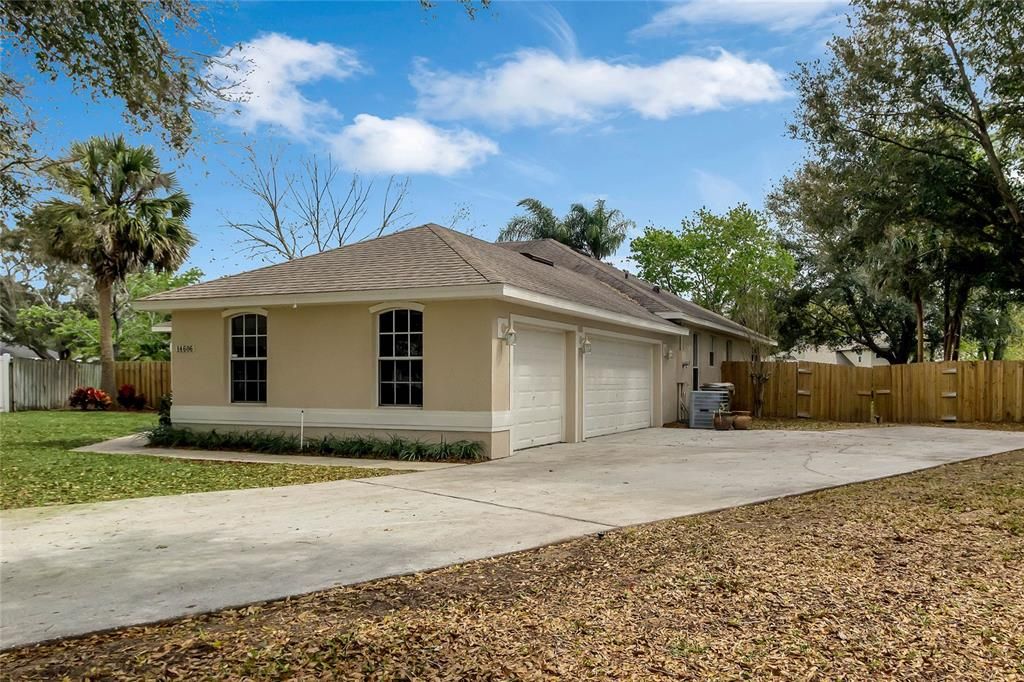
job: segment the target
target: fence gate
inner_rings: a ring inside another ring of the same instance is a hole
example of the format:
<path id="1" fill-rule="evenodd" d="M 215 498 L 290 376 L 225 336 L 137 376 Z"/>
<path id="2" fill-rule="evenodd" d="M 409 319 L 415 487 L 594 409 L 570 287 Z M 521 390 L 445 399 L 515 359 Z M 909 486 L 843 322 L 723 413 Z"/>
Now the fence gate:
<path id="1" fill-rule="evenodd" d="M 957 422 L 958 397 L 959 393 L 958 386 L 958 367 L 954 365 L 942 368 L 939 379 L 940 393 L 940 399 L 939 420 L 946 422 Z"/>
<path id="2" fill-rule="evenodd" d="M 811 363 L 801 361 L 798 363 L 797 372 L 796 409 L 796 416 L 799 418 L 805 418 L 810 419 L 812 416 L 812 390 L 814 377 Z"/>
<path id="3" fill-rule="evenodd" d="M 883 423 L 974 422 L 1024 422 L 1024 361 L 980 361 L 936 362 L 870 367 L 851 367 L 820 363 L 767 362 L 771 379 L 765 387 L 764 417 L 794 417 L 851 422 L 868 422 L 871 416 L 870 405 L 874 400 L 875 414 Z M 750 363 L 739 361 L 722 362 L 722 378 L 736 384 L 736 409 L 751 409 L 752 386 L 749 376 Z"/>

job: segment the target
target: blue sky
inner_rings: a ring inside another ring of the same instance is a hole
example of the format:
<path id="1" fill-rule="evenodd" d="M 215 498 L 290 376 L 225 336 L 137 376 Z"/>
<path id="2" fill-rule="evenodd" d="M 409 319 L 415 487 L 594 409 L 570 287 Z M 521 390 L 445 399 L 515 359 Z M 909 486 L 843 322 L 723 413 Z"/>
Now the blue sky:
<path id="1" fill-rule="evenodd" d="M 200 239 L 189 261 L 214 277 L 255 265 L 238 247 L 238 235 L 225 226 L 225 216 L 241 221 L 253 218 L 256 207 L 231 174 L 241 169 L 244 144 L 282 153 L 285 172 L 316 151 L 382 187 L 391 173 L 410 177 L 409 224 L 447 223 L 460 205 L 469 210 L 457 228 L 491 240 L 516 210 L 515 202 L 530 195 L 564 213 L 571 202 L 603 198 L 637 222 L 637 231 L 649 224 L 671 227 L 703 205 L 718 211 L 742 200 L 759 207 L 766 191 L 801 160 L 802 147 L 785 136 L 796 103 L 786 78 L 798 62 L 821 57 L 827 38 L 842 27 L 843 4 L 834 0 L 686 0 L 676 3 L 496 2 L 472 22 L 454 4 L 425 13 L 414 3 L 241 3 L 214 6 L 206 17 L 205 34 L 178 39 L 182 47 L 209 55 L 239 45 L 224 57 L 245 72 L 239 103 L 219 115 L 199 115 L 201 144 L 184 159 L 163 148 L 157 136 L 134 133 L 121 119 L 119 102 L 90 102 L 60 82 L 35 82 L 28 92 L 42 128 L 35 143 L 52 154 L 87 136 L 124 131 L 133 140 L 155 144 L 195 203 L 191 227 Z M 17 56 L 4 67 L 23 77 L 31 73 L 28 62 Z M 363 231 L 373 227 L 370 210 Z"/>

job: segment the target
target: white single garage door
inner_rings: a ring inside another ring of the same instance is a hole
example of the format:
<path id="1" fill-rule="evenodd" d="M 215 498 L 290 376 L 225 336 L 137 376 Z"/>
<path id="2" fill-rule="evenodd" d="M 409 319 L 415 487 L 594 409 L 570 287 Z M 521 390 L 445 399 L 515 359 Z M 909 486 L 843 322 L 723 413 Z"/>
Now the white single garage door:
<path id="1" fill-rule="evenodd" d="M 584 438 L 643 428 L 651 427 L 652 358 L 652 344 L 637 343 L 609 338 L 591 337 L 591 352 L 584 357 Z"/>
<path id="2" fill-rule="evenodd" d="M 513 450 L 563 441 L 563 419 L 565 399 L 565 333 L 531 329 L 519 329 L 513 352 L 513 371 L 512 410 L 513 414 L 512 445 Z"/>

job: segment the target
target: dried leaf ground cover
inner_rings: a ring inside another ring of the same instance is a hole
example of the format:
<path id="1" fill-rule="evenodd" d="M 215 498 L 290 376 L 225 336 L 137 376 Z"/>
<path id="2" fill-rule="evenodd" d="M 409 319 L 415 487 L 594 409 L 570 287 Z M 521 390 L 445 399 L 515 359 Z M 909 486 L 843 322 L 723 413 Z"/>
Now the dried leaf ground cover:
<path id="1" fill-rule="evenodd" d="M 270 678 L 419 679 L 883 679 L 1013 680 L 1024 676 L 1024 450 L 922 472 L 718 513 L 641 526 L 424 574 L 383 580 L 258 606 L 0 654 L 0 668 L 11 679 L 93 678 L 262 679 Z"/>
<path id="2" fill-rule="evenodd" d="M 23 507 L 103 501 L 137 497 L 309 483 L 399 473 L 385 469 L 198 461 L 142 456 L 73 452 L 74 448 L 154 427 L 157 417 L 151 413 L 57 411 L 4 413 L 0 419 L 0 508 L 6 509 Z"/>
<path id="3" fill-rule="evenodd" d="M 759 430 L 783 430 L 826 431 L 859 428 L 888 428 L 902 426 L 920 426 L 1011 431 L 1024 431 L 1024 423 L 1018 422 L 984 422 L 954 423 L 944 422 L 913 424 L 886 423 L 877 425 L 873 424 L 856 422 L 842 422 L 823 420 L 782 418 L 758 418 L 753 421 L 751 428 Z"/>

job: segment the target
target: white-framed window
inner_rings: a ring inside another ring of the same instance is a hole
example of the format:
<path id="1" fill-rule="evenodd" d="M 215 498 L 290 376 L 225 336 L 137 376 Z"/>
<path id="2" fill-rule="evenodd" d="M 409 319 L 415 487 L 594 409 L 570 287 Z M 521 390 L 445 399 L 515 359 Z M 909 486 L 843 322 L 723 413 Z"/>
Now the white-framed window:
<path id="1" fill-rule="evenodd" d="M 230 318 L 230 387 L 231 403 L 266 403 L 267 397 L 267 316 L 257 313 L 241 313 Z"/>
<path id="2" fill-rule="evenodd" d="M 417 310 L 403 309 L 382 311 L 378 316 L 378 405 L 386 406 L 423 407 L 423 313 Z"/>
<path id="3" fill-rule="evenodd" d="M 709 346 L 709 367 L 715 367 L 715 337 L 711 335 Z"/>

